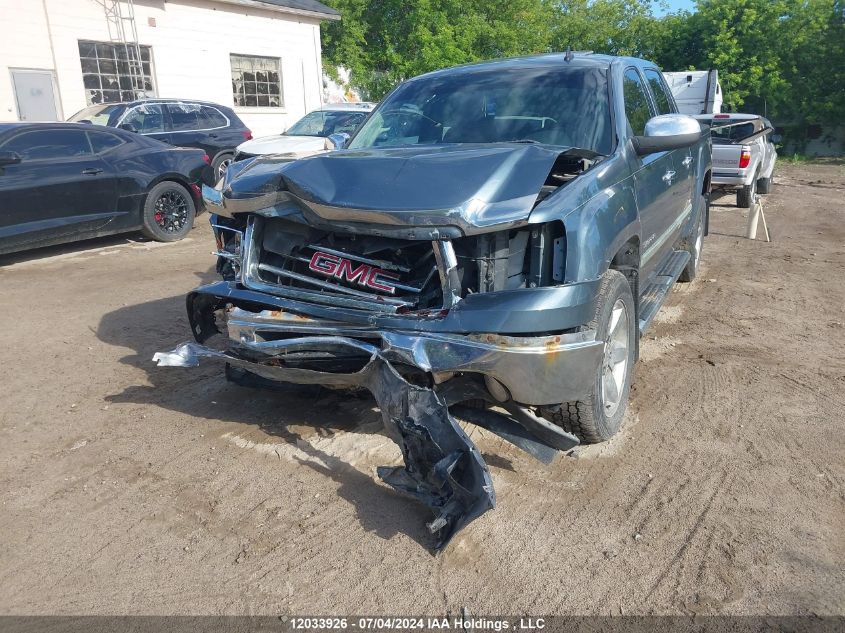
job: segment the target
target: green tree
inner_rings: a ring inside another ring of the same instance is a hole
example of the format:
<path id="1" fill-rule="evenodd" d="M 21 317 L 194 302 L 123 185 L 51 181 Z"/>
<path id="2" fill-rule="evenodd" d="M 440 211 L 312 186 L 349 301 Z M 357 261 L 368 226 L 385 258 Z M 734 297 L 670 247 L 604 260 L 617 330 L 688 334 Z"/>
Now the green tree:
<path id="1" fill-rule="evenodd" d="M 519 55 L 572 49 L 651 58 L 667 70 L 718 69 L 724 90 L 726 109 L 768 113 L 774 120 L 799 124 L 840 122 L 845 116 L 845 8 L 842 0 L 697 0 L 697 10 L 655 18 L 647 0 L 327 0 L 342 13 L 342 21 L 323 23 L 322 30 L 325 69 L 331 74 L 339 65 L 351 70 L 351 83 L 368 99 L 379 99 L 402 80 L 429 71 L 468 62 Z"/>
<path id="2" fill-rule="evenodd" d="M 330 4 L 341 12 L 343 18 L 340 22 L 324 23 L 322 34 L 327 71 L 340 66 L 350 69 L 351 83 L 368 98 L 379 99 L 400 81 L 418 74 L 445 67 L 480 60 L 549 51 L 549 23 L 551 12 L 543 0 L 418 0 L 412 3 L 396 0 L 330 0 Z"/>

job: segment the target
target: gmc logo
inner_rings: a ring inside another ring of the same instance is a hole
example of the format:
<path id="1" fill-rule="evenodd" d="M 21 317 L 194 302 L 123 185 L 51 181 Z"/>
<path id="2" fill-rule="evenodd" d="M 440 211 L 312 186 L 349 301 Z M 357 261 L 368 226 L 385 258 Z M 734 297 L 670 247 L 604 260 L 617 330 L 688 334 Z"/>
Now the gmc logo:
<path id="1" fill-rule="evenodd" d="M 316 273 L 352 283 L 375 290 L 395 295 L 396 287 L 389 282 L 400 280 L 400 275 L 363 263 L 353 270 L 353 263 L 349 260 L 332 254 L 316 251 L 309 261 L 309 269 Z"/>

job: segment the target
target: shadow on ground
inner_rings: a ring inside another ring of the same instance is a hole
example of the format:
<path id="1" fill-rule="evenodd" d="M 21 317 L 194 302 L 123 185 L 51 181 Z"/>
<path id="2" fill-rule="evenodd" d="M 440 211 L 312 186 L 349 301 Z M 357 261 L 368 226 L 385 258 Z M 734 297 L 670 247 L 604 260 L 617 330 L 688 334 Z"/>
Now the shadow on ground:
<path id="1" fill-rule="evenodd" d="M 402 532 L 427 548 L 434 544 L 423 525 L 432 517 L 423 506 L 379 483 L 342 460 L 317 448 L 311 440 L 320 437 L 330 437 L 340 432 L 369 434 L 382 431 L 381 416 L 368 392 L 337 392 L 326 389 L 292 385 L 289 389 L 273 390 L 245 388 L 226 381 L 222 364 L 210 363 L 194 369 L 157 367 L 151 360 L 155 352 L 172 350 L 177 344 L 190 338 L 190 329 L 185 309 L 185 296 L 180 295 L 124 307 L 107 314 L 100 321 L 96 334 L 103 343 L 133 350 L 120 361 L 145 372 L 149 384 L 129 386 L 119 393 L 106 396 L 107 402 L 152 405 L 198 418 L 256 426 L 267 435 L 280 438 L 307 454 L 312 459 L 300 460 L 302 464 L 337 482 L 339 496 L 353 505 L 363 528 L 385 539 Z M 212 281 L 216 276 L 212 270 L 198 275 L 202 282 Z M 397 447 L 397 460 L 401 457 Z"/>

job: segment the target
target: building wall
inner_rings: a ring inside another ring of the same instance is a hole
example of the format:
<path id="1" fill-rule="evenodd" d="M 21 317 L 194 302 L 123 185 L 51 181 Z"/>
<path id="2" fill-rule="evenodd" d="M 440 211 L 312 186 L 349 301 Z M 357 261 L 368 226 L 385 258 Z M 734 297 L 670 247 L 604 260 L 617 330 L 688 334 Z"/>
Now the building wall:
<path id="1" fill-rule="evenodd" d="M 158 96 L 202 99 L 233 107 L 230 62 L 230 53 L 281 58 L 284 104 L 282 108 L 234 108 L 237 113 L 256 136 L 280 132 L 321 103 L 320 37 L 318 20 L 257 8 L 208 0 L 134 0 L 139 44 L 152 46 L 154 80 Z M 0 107 L 0 120 L 17 120 L 17 111 L 9 68 L 56 69 L 61 117 L 66 118 L 87 105 L 78 50 L 78 40 L 110 41 L 109 26 L 101 0 L 0 0 Z"/>

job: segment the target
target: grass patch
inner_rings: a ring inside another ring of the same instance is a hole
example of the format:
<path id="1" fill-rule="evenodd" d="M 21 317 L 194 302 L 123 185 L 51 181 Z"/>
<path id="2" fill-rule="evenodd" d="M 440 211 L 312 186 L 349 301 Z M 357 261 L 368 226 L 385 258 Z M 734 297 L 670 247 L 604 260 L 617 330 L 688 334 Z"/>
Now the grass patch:
<path id="1" fill-rule="evenodd" d="M 796 165 L 845 165 L 845 156 L 814 157 L 796 153 L 791 155 L 777 155 L 777 164 Z"/>

